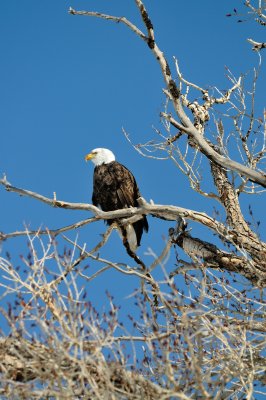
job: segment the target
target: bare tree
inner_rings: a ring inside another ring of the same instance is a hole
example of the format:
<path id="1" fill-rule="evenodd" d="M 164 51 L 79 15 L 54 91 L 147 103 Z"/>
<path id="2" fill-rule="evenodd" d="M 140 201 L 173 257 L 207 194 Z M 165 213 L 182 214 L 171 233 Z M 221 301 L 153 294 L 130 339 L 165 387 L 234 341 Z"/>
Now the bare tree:
<path id="1" fill-rule="evenodd" d="M 116 399 L 254 399 L 264 392 L 266 366 L 264 358 L 266 325 L 263 293 L 266 283 L 266 243 L 262 241 L 257 229 L 259 224 L 250 224 L 242 211 L 240 202 L 242 193 L 253 195 L 264 193 L 266 185 L 266 175 L 264 171 L 266 134 L 265 115 L 256 115 L 255 96 L 261 57 L 249 90 L 244 89 L 244 76 L 236 77 L 228 70 L 228 89 L 224 91 L 217 87 L 207 89 L 187 80 L 175 58 L 172 67 L 157 44 L 154 25 L 142 0 L 135 0 L 136 6 L 142 18 L 143 25 L 141 29 L 125 17 L 108 15 L 97 12 L 69 10 L 69 14 L 95 17 L 123 24 L 144 42 L 158 64 L 165 83 L 165 107 L 161 114 L 162 126 L 155 132 L 158 140 L 132 147 L 144 156 L 156 158 L 163 154 L 170 159 L 188 179 L 191 189 L 216 202 L 224 210 L 225 218 L 171 205 L 158 205 L 139 198 L 139 207 L 108 212 L 104 212 L 91 204 L 79 204 L 46 197 L 31 191 L 15 187 L 4 176 L 0 182 L 7 190 L 45 203 L 49 206 L 90 211 L 94 216 L 55 230 L 20 231 L 0 234 L 3 241 L 24 235 L 28 240 L 30 253 L 23 261 L 25 268 L 16 269 L 8 256 L 0 259 L 2 300 L 16 297 L 14 303 L 0 311 L 10 326 L 10 335 L 2 335 L 0 343 L 1 398 Z M 163 251 L 159 256 L 152 248 L 147 251 L 154 261 L 148 266 L 130 264 L 101 258 L 101 250 L 106 244 L 115 225 L 109 226 L 98 245 L 87 251 L 88 245 L 72 240 L 65 236 L 68 232 L 102 220 L 119 218 L 122 225 L 134 221 L 144 214 L 173 222 Z M 140 288 L 134 295 L 140 317 L 128 316 L 134 333 L 119 319 L 119 308 L 109 294 L 109 310 L 104 312 L 95 309 L 88 299 L 84 286 L 103 276 L 110 269 L 126 276 L 139 278 Z M 260 0 L 244 3 L 261 26 L 265 27 L 265 8 Z M 190 221 L 199 224 L 204 232 L 208 232 L 208 241 L 194 236 Z M 61 253 L 58 249 L 58 241 L 67 242 L 71 249 Z M 258 53 L 266 46 L 248 39 Z M 92 272 L 87 270 L 87 260 L 93 261 L 98 268 Z M 169 253 L 175 258 L 175 265 L 168 268 Z M 209 168 L 209 174 L 201 174 L 202 164 Z M 159 269 L 163 278 L 154 278 Z M 212 190 L 207 184 L 212 178 Z M 248 216 L 254 216 L 251 207 Z"/>

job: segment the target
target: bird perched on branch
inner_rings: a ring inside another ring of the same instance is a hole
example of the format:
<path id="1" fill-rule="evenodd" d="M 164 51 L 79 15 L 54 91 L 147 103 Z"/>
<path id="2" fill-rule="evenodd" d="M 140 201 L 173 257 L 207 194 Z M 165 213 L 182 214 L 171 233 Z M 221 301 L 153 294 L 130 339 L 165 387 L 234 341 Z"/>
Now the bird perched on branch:
<path id="1" fill-rule="evenodd" d="M 132 173 L 123 165 L 116 161 L 113 152 L 108 149 L 102 148 L 96 148 L 84 157 L 86 161 L 91 160 L 95 166 L 94 173 L 92 203 L 96 206 L 100 206 L 103 211 L 110 211 L 132 207 L 138 207 L 137 199 L 142 196 L 141 195 L 135 179 Z M 141 219 L 131 224 L 127 224 L 126 226 L 119 225 L 119 220 L 108 219 L 106 224 L 110 225 L 115 221 L 117 222 L 118 230 L 122 236 L 123 241 L 126 247 L 129 245 L 129 250 L 134 252 L 140 244 L 143 231 L 148 231 L 148 224 L 146 216 L 144 214 Z"/>

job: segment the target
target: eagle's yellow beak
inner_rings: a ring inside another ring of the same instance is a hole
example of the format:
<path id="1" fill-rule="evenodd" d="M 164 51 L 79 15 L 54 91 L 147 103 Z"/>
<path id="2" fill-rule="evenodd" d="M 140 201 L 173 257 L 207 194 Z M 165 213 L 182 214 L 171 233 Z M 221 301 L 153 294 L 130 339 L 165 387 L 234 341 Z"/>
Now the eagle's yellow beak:
<path id="1" fill-rule="evenodd" d="M 85 161 L 86 161 L 90 160 L 96 156 L 96 154 L 94 153 L 90 153 L 85 156 Z"/>

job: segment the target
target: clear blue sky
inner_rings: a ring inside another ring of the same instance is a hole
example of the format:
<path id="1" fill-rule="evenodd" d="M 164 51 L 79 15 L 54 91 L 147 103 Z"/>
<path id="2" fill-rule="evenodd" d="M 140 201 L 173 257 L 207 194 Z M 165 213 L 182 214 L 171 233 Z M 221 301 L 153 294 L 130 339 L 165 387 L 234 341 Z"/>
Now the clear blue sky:
<path id="1" fill-rule="evenodd" d="M 144 197 L 160 204 L 172 204 L 211 213 L 214 205 L 193 192 L 181 174 L 170 161 L 155 161 L 144 158 L 134 151 L 122 134 L 122 126 L 128 131 L 133 143 L 143 143 L 156 137 L 152 127 L 160 128 L 159 114 L 164 100 L 162 89 L 164 85 L 158 66 L 145 44 L 124 26 L 97 19 L 68 15 L 68 8 L 95 10 L 120 16 L 126 16 L 142 28 L 142 24 L 133 0 L 66 1 L 62 0 L 28 1 L 2 0 L 0 19 L 0 50 L 1 54 L 0 73 L 0 129 L 1 133 L 0 162 L 0 173 L 6 173 L 9 181 L 15 186 L 26 188 L 50 197 L 56 192 L 58 199 L 76 202 L 91 202 L 93 165 L 84 163 L 84 154 L 96 147 L 106 147 L 114 150 L 118 161 L 122 162 L 134 173 Z M 224 16 L 241 2 L 207 0 L 203 1 L 155 1 L 147 0 L 146 4 L 154 24 L 158 44 L 165 53 L 172 67 L 172 56 L 176 56 L 186 78 L 204 87 L 216 85 L 222 89 L 228 89 L 225 65 L 237 76 L 242 72 L 249 72 L 257 63 L 257 55 L 252 52 L 246 38 L 250 36 L 257 40 L 263 40 L 262 31 L 253 23 L 238 24 L 235 19 Z M 23 229 L 25 223 L 33 229 L 41 226 L 53 229 L 88 217 L 87 213 L 54 209 L 29 198 L 21 198 L 0 188 L 1 214 L 1 231 L 8 232 Z M 158 251 L 164 246 L 163 238 L 172 224 L 150 218 L 150 234 L 146 235 L 139 253 L 142 257 L 148 246 Z M 96 226 L 84 228 L 80 234 L 80 242 L 88 242 L 88 249 L 94 245 L 104 231 L 103 221 Z M 117 291 L 123 297 L 129 290 L 131 283 L 127 280 L 128 287 L 118 284 L 107 275 L 99 284 L 102 290 Z M 25 241 L 11 240 L 3 245 L 3 253 L 7 250 L 12 254 L 27 252 Z M 111 256 L 117 251 L 123 257 L 123 249 L 119 239 L 114 232 L 112 239 L 103 254 Z M 265 86 L 258 90 L 258 112 L 262 112 Z M 263 207 L 265 201 L 261 196 L 254 205 Z M 245 209 L 255 198 L 244 199 Z M 195 225 L 193 232 L 197 237 L 201 229 Z M 97 298 L 96 286 L 90 292 Z M 261 228 L 265 230 L 265 220 Z"/>

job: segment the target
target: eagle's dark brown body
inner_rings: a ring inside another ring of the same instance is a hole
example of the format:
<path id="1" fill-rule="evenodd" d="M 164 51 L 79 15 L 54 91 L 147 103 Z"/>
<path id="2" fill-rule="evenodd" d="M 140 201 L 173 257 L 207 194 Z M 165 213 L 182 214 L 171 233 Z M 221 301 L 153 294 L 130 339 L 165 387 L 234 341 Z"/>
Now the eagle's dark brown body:
<path id="1" fill-rule="evenodd" d="M 108 163 L 104 163 L 95 167 L 94 172 L 92 203 L 97 206 L 101 207 L 103 211 L 108 211 L 132 207 L 138 207 L 137 199 L 141 196 L 140 192 L 134 177 L 130 171 L 125 166 L 115 161 Z M 143 230 L 148 231 L 148 223 L 145 215 L 142 219 L 132 224 L 137 238 L 137 244 L 139 247 L 143 231 Z M 114 220 L 109 220 L 106 222 L 110 225 Z"/>

